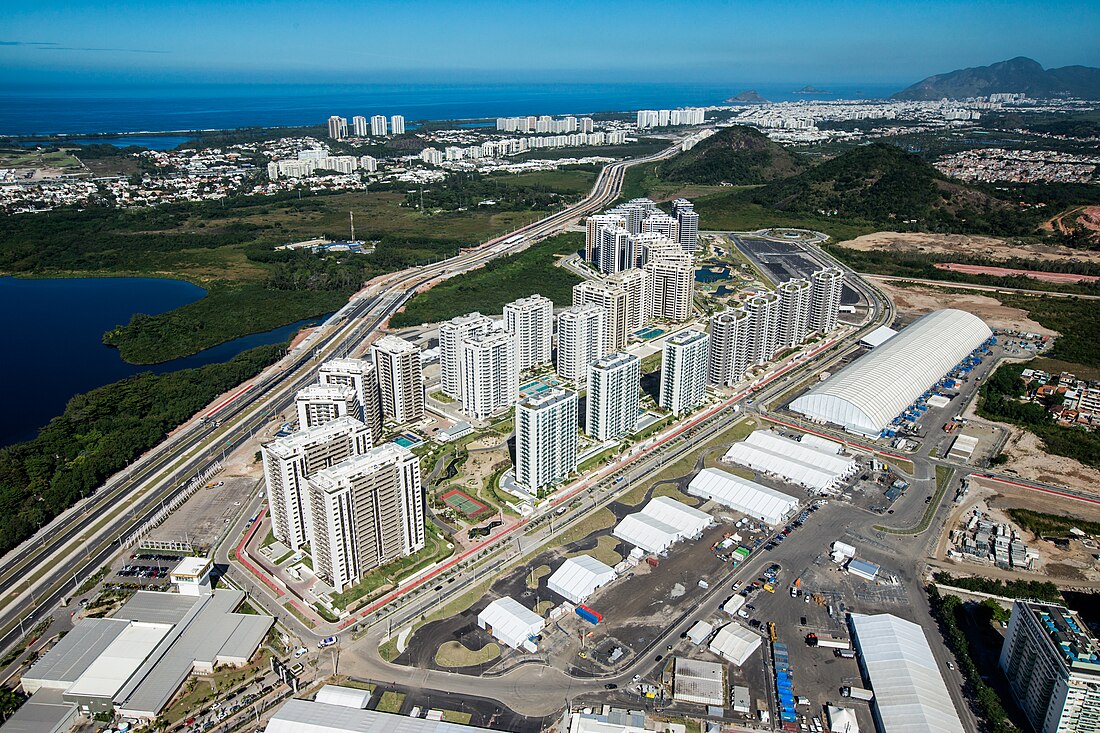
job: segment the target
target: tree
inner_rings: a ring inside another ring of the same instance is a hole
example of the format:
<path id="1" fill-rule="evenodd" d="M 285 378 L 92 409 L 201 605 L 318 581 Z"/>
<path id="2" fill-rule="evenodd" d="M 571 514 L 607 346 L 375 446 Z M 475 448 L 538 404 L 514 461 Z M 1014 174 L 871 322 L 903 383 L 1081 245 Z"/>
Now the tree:
<path id="1" fill-rule="evenodd" d="M 9 688 L 0 685 L 0 720 L 6 720 L 14 714 L 23 703 L 24 699 L 22 696 Z"/>

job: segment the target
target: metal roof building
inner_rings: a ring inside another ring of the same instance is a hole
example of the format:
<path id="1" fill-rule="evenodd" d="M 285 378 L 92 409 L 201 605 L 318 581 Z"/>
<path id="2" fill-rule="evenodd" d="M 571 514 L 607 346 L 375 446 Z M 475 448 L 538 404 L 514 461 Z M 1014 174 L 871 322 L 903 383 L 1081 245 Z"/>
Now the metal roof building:
<path id="1" fill-rule="evenodd" d="M 22 704 L 16 712 L 0 725 L 0 733 L 60 733 L 71 730 L 77 716 L 77 707 L 75 703 L 64 701 L 60 691 L 43 688 L 34 694 Z"/>
<path id="2" fill-rule="evenodd" d="M 726 692 L 724 674 L 724 665 L 717 663 L 676 657 L 674 664 L 673 696 L 676 700 L 693 703 L 721 706 L 725 704 Z"/>
<path id="3" fill-rule="evenodd" d="M 744 441 L 732 444 L 721 460 L 746 466 L 760 472 L 780 477 L 790 483 L 803 486 L 815 492 L 827 492 L 856 471 L 859 465 L 853 458 L 836 454 L 835 450 L 824 448 L 814 443 L 792 440 L 767 430 L 757 430 L 750 434 Z"/>
<path id="4" fill-rule="evenodd" d="M 877 727 L 884 733 L 963 733 L 964 729 L 922 629 L 918 625 L 889 614 L 866 615 L 851 614 L 850 623 L 859 655 L 860 665 L 874 692 L 872 708 Z"/>
<path id="5" fill-rule="evenodd" d="M 272 717 L 266 726 L 265 733 L 463 733 L 469 731 L 484 731 L 484 728 L 441 721 L 424 719 L 370 710 L 364 710 L 299 699 L 290 699 Z"/>
<path id="6" fill-rule="evenodd" d="M 730 623 L 720 629 L 708 647 L 711 651 L 727 659 L 737 666 L 741 666 L 761 646 L 762 642 L 760 635 L 738 623 Z"/>
<path id="7" fill-rule="evenodd" d="M 615 579 L 615 570 L 593 557 L 585 555 L 567 559 L 549 578 L 546 587 L 574 604 L 583 603 L 595 590 Z"/>
<path id="8" fill-rule="evenodd" d="M 707 468 L 699 472 L 688 485 L 686 493 L 713 501 L 773 525 L 782 523 L 798 506 L 798 499 L 719 469 Z"/>
<path id="9" fill-rule="evenodd" d="M 839 425 L 852 432 L 876 436 L 910 405 L 962 360 L 993 335 L 989 327 L 975 315 L 957 309 L 944 309 L 927 314 L 900 332 L 793 401 L 789 408 L 812 419 Z"/>
<path id="10" fill-rule="evenodd" d="M 126 620 L 87 618 L 74 625 L 73 629 L 59 641 L 29 669 L 22 679 L 22 686 L 25 693 L 32 694 L 41 689 L 65 690 L 81 676 L 87 669 L 119 636 L 130 625 Z"/>
<path id="11" fill-rule="evenodd" d="M 478 626 L 489 631 L 492 636 L 513 649 L 535 652 L 538 648 L 530 638 L 540 633 L 545 624 L 544 619 L 511 597 L 503 597 L 493 601 L 478 614 L 477 621 Z"/>

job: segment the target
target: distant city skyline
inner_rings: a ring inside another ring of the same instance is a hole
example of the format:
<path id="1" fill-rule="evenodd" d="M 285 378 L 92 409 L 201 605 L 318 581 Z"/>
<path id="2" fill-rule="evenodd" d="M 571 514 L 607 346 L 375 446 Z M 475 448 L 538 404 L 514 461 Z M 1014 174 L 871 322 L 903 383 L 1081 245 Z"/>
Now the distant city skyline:
<path id="1" fill-rule="evenodd" d="M 775 5 L 707 0 L 676 10 L 655 2 L 560 3 L 551 14 L 538 3 L 521 0 L 504 13 L 484 0 L 455 4 L 429 0 L 417 4 L 378 3 L 360 7 L 317 2 L 215 3 L 208 0 L 159 4 L 123 0 L 107 14 L 91 0 L 54 1 L 8 7 L 0 43 L 0 83 L 244 82 L 347 83 L 390 81 L 411 83 L 562 82 L 578 81 L 719 83 L 752 80 L 799 83 L 884 82 L 909 83 L 933 74 L 1025 55 L 1049 67 L 1100 64 L 1100 5 L 1084 2 L 1034 2 L 968 3 L 944 1 L 881 4 L 862 0 L 825 4 L 802 1 Z M 615 18 L 616 34 L 602 36 L 597 44 L 581 27 L 596 14 Z M 338 29 L 356 41 L 321 52 L 302 38 L 331 38 Z M 660 43 L 641 43 L 660 19 Z"/>

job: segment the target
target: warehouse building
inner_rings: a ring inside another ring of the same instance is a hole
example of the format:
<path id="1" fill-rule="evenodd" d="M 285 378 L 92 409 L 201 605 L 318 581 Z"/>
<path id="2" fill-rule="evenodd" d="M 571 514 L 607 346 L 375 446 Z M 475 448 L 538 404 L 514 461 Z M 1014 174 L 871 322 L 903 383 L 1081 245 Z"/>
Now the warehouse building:
<path id="1" fill-rule="evenodd" d="M 427 718 L 415 718 L 407 716 L 301 699 L 290 699 L 270 718 L 264 733 L 463 733 L 469 731 L 484 731 L 484 728 Z"/>
<path id="2" fill-rule="evenodd" d="M 711 500 L 749 516 L 772 525 L 782 524 L 798 507 L 798 500 L 793 497 L 721 470 L 712 468 L 706 468 L 699 472 L 688 485 L 687 493 L 707 500 Z"/>
<path id="3" fill-rule="evenodd" d="M 738 667 L 742 666 L 761 645 L 762 641 L 760 635 L 738 623 L 730 623 L 720 629 L 708 646 L 711 651 L 725 658 Z"/>
<path id="4" fill-rule="evenodd" d="M 724 706 L 726 701 L 725 668 L 722 664 L 678 657 L 674 660 L 673 697 L 677 701 L 714 706 Z"/>
<path id="5" fill-rule="evenodd" d="M 862 671 L 874 692 L 872 711 L 878 730 L 884 733 L 963 733 L 964 729 L 922 629 L 916 624 L 889 614 L 866 615 L 851 614 L 850 623 Z"/>
<path id="6" fill-rule="evenodd" d="M 957 309 L 944 309 L 927 314 L 792 402 L 790 409 L 816 421 L 831 423 L 858 434 L 876 436 L 947 373 L 992 336 L 990 328 L 975 315 Z"/>
<path id="7" fill-rule="evenodd" d="M 583 603 L 595 590 L 613 581 L 616 577 L 613 569 L 595 558 L 587 555 L 581 555 L 568 559 L 550 576 L 547 582 L 548 589 L 560 595 L 567 600 L 575 604 Z"/>
<path id="8" fill-rule="evenodd" d="M 513 649 L 531 652 L 537 651 L 537 643 L 535 639 L 544 627 L 545 623 L 543 618 L 510 597 L 502 597 L 492 602 L 477 615 L 477 626 L 486 630 L 495 638 Z"/>
<path id="9" fill-rule="evenodd" d="M 732 445 L 721 459 L 726 462 L 739 464 L 760 472 L 778 477 L 789 483 L 802 486 L 816 493 L 826 493 L 835 489 L 858 470 L 858 463 L 853 458 L 837 454 L 836 450 L 823 447 L 816 443 L 789 439 L 767 430 L 756 430 L 743 441 Z"/>
<path id="10" fill-rule="evenodd" d="M 699 536 L 703 530 L 713 524 L 713 518 L 709 515 L 668 497 L 653 497 L 640 512 L 628 515 L 614 528 L 613 535 L 650 553 L 662 553 L 678 540 Z"/>

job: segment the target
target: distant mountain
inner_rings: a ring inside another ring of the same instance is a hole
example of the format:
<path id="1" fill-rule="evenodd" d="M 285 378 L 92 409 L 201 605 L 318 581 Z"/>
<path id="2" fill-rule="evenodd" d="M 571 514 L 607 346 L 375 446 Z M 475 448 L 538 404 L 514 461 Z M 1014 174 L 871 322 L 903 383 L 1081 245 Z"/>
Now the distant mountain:
<path id="1" fill-rule="evenodd" d="M 768 103 L 768 100 L 759 95 L 756 90 L 747 90 L 725 100 L 726 104 L 741 103 L 746 103 L 759 104 Z"/>
<path id="2" fill-rule="evenodd" d="M 735 185 L 761 184 L 797 174 L 806 167 L 802 159 L 755 129 L 744 126 L 732 126 L 721 130 L 698 144 L 690 150 L 661 164 L 659 174 L 662 179 L 678 182 L 704 184 L 728 183 Z"/>
<path id="3" fill-rule="evenodd" d="M 828 90 L 819 89 L 811 85 L 807 85 L 794 92 L 796 94 L 829 94 Z"/>
<path id="4" fill-rule="evenodd" d="M 929 77 L 893 95 L 892 99 L 913 100 L 961 99 L 998 93 L 1021 92 L 1032 98 L 1075 97 L 1100 100 L 1100 69 L 1082 66 L 1070 66 L 1046 70 L 1037 62 L 1024 56 L 986 66 L 963 69 Z"/>
<path id="5" fill-rule="evenodd" d="M 794 176 L 744 193 L 747 200 L 772 209 L 810 214 L 821 213 L 859 219 L 880 224 L 900 225 L 912 220 L 918 228 L 930 230 L 970 231 L 989 222 L 1013 218 L 1006 203 L 983 192 L 946 177 L 925 161 L 893 145 L 877 143 L 856 148 Z"/>

